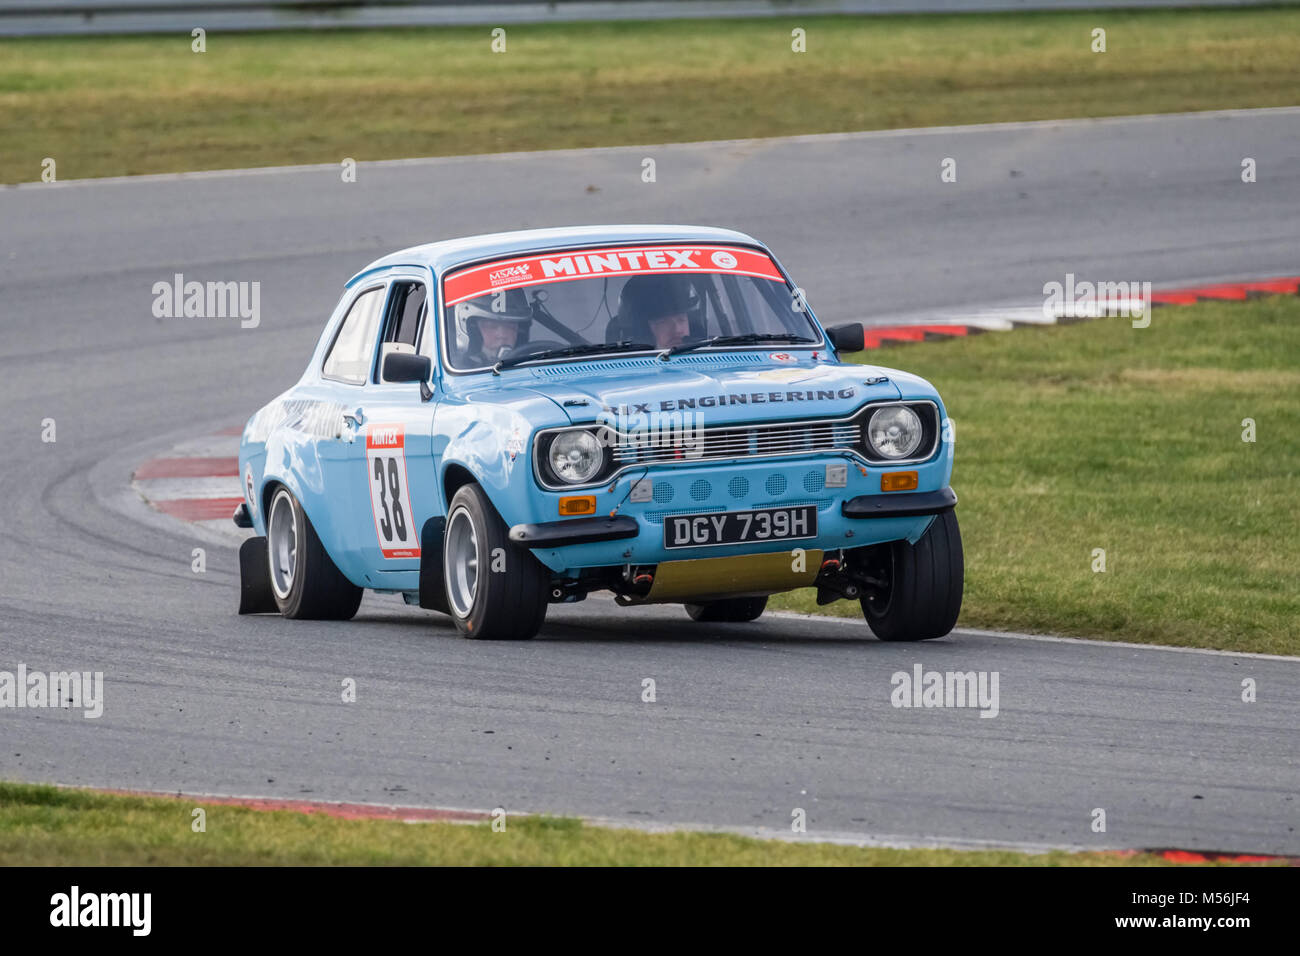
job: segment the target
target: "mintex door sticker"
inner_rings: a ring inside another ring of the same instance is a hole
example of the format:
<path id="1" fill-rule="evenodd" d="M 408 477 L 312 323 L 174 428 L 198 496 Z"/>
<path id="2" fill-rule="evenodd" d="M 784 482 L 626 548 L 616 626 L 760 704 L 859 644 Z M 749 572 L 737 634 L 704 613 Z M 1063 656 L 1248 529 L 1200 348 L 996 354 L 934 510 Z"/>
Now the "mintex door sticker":
<path id="1" fill-rule="evenodd" d="M 420 549 L 410 503 L 404 447 L 404 425 L 371 424 L 367 428 L 366 457 L 371 501 L 379 546 L 384 557 L 389 559 L 420 558 Z"/>

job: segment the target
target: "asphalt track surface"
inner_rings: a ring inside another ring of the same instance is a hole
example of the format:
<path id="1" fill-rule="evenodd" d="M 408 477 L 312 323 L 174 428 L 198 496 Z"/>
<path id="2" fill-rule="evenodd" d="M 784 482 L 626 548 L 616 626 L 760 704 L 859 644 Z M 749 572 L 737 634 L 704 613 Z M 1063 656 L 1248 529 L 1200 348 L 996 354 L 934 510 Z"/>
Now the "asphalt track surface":
<path id="1" fill-rule="evenodd" d="M 825 320 L 893 321 L 905 314 L 1041 298 L 1041 284 L 1071 272 L 1082 278 L 1163 282 L 1294 274 L 1300 257 L 1300 109 L 361 165 L 353 185 L 329 167 L 0 189 L 0 387 L 10 443 L 0 464 L 0 669 L 103 670 L 107 702 L 98 721 L 67 710 L 0 710 L 0 778 L 148 789 L 581 814 L 651 824 L 686 823 L 788 832 L 793 808 L 806 809 L 809 834 L 945 843 L 1184 848 L 1300 854 L 1300 661 L 962 633 L 915 647 L 875 643 L 862 624 L 769 616 L 752 625 L 693 625 L 677 606 L 622 610 L 603 598 L 556 609 L 536 642 L 497 645 L 459 640 L 447 619 L 369 594 L 351 625 L 238 617 L 235 551 L 148 512 L 125 491 L 132 465 L 184 438 L 237 423 L 296 378 L 346 277 L 382 252 L 432 238 L 509 228 L 608 221 L 692 221 L 736 227 L 768 240 Z M 154 319 L 151 286 L 178 271 L 188 279 L 262 282 L 262 324 L 242 331 L 234 321 Z M 890 675 L 919 664 L 928 670 L 998 671 L 1001 712 L 892 708 Z M 939 161 L 957 158 L 958 183 L 939 183 Z M 191 548 L 208 547 L 206 574 L 191 572 Z M 1240 182 L 1242 157 L 1257 159 L 1258 183 Z M 1242 678 L 1258 680 L 1258 703 L 1240 702 Z M 657 183 L 641 182 L 642 157 L 657 158 Z M 344 705 L 339 682 L 355 678 L 359 700 Z M 1107 832 L 1091 831 L 1092 809 L 1107 809 Z M 642 679 L 656 680 L 657 702 L 642 702 Z M 42 420 L 56 420 L 57 441 L 41 442 Z"/>

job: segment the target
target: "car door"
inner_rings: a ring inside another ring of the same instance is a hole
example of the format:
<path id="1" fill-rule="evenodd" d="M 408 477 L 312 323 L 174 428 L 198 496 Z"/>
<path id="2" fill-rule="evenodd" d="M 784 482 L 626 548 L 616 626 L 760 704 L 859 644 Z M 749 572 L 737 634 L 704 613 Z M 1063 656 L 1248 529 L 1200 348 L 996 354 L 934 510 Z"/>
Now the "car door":
<path id="1" fill-rule="evenodd" d="M 320 361 L 315 381 L 307 386 L 313 396 L 334 410 L 334 425 L 317 436 L 314 459 L 319 462 L 320 476 L 313 483 L 319 490 L 319 504 L 308 512 L 324 545 L 337 566 L 354 583 L 369 587 L 366 575 L 370 569 L 365 557 L 358 495 L 366 493 L 356 475 L 356 444 L 365 440 L 361 425 L 364 391 L 373 363 L 387 292 L 387 280 L 375 279 L 348 291 L 339 306 L 340 317 Z M 301 467 L 309 465 L 305 455 Z"/>
<path id="2" fill-rule="evenodd" d="M 353 416 L 357 423 L 357 439 L 352 446 L 352 474 L 365 483 L 356 490 L 356 509 L 364 515 L 359 532 L 361 558 L 369 570 L 368 586 L 386 590 L 417 590 L 421 549 L 420 536 L 425 520 L 440 511 L 435 464 L 431 446 L 431 429 L 437 394 L 426 400 L 419 383 L 384 381 L 383 358 L 394 351 L 415 354 L 421 343 L 421 333 L 432 334 L 433 323 L 428 319 L 430 301 L 428 280 L 421 274 L 400 272 L 390 275 L 374 358 Z"/>

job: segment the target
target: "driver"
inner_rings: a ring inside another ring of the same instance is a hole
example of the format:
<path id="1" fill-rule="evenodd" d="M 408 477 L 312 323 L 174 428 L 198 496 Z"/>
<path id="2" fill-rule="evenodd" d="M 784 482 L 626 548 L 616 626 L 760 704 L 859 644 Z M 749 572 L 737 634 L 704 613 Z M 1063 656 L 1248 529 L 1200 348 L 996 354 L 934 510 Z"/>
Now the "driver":
<path id="1" fill-rule="evenodd" d="M 532 317 L 522 293 L 490 293 L 455 305 L 455 325 L 457 353 L 462 361 L 471 367 L 492 365 L 516 347 L 527 341 L 527 333 Z"/>
<path id="2" fill-rule="evenodd" d="M 665 349 L 681 344 L 690 334 L 688 311 L 691 305 L 688 285 L 684 280 L 675 276 L 651 274 L 631 277 L 624 285 L 619 297 L 619 316 L 632 341 L 652 342 L 656 348 Z"/>

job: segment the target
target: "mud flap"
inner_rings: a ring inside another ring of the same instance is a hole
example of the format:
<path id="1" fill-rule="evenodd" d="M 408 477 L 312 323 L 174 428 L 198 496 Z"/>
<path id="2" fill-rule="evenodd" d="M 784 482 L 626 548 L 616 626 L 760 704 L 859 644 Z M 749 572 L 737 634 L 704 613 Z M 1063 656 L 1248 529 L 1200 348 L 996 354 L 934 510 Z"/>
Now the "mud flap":
<path id="1" fill-rule="evenodd" d="M 451 613 L 446 598 L 443 568 L 443 542 L 446 520 L 445 516 L 433 516 L 426 521 L 420 536 L 419 603 L 420 608 L 434 610 L 446 614 Z"/>
<path id="2" fill-rule="evenodd" d="M 243 541 L 239 549 L 240 572 L 240 597 L 239 614 L 274 613 L 279 611 L 271 586 L 266 537 L 249 537 Z"/>

